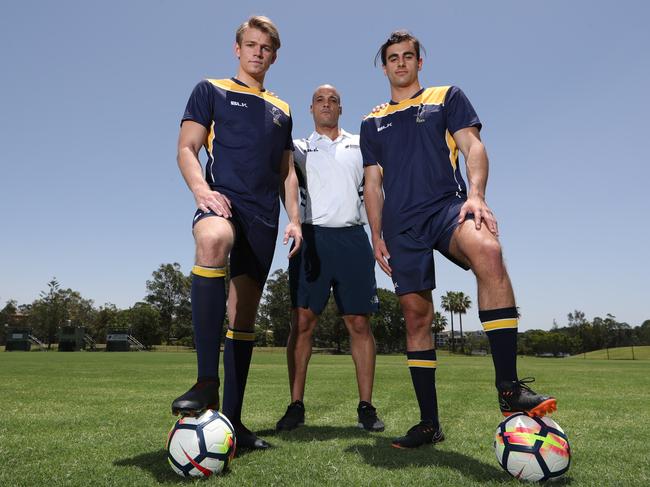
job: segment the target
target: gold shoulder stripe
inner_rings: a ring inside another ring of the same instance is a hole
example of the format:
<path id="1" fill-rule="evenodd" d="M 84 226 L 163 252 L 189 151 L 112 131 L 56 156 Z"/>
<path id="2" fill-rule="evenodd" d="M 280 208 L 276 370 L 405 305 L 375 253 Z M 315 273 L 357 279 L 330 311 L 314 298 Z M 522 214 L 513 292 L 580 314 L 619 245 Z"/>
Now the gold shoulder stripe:
<path id="1" fill-rule="evenodd" d="M 518 328 L 518 321 L 515 317 L 510 319 L 503 319 L 484 322 L 482 324 L 484 331 L 490 331 L 500 329 Z"/>
<path id="2" fill-rule="evenodd" d="M 443 86 L 441 87 L 432 87 L 425 89 L 421 95 L 422 99 L 421 102 L 424 104 L 439 105 L 443 105 L 445 98 L 450 86 Z"/>
<path id="3" fill-rule="evenodd" d="M 430 368 L 437 368 L 437 361 L 429 360 L 424 360 L 408 359 L 407 362 L 409 367 Z"/>
<path id="4" fill-rule="evenodd" d="M 414 106 L 418 106 L 423 104 L 440 105 L 444 104 L 445 97 L 450 86 L 445 86 L 441 87 L 431 87 L 424 90 L 421 94 L 414 98 L 410 98 L 393 105 L 389 105 L 376 112 L 372 112 L 364 118 L 380 118 L 396 112 L 402 111 Z"/>
<path id="5" fill-rule="evenodd" d="M 192 273 L 196 275 L 208 278 L 214 278 L 223 277 L 227 274 L 224 267 L 216 268 L 211 268 L 195 265 L 192 269 Z"/>
<path id="6" fill-rule="evenodd" d="M 254 88 L 243 86 L 229 79 L 208 79 L 208 81 L 215 86 L 228 91 L 256 96 L 275 106 L 284 112 L 288 116 L 290 116 L 290 109 L 288 104 L 273 94 L 271 94 L 267 91 L 261 91 Z"/>
<path id="7" fill-rule="evenodd" d="M 248 341 L 255 341 L 255 332 L 247 332 L 239 331 L 228 329 L 226 336 L 226 338 L 233 340 Z"/>
<path id="8" fill-rule="evenodd" d="M 290 108 L 288 104 L 276 96 L 265 91 L 266 92 L 262 92 L 262 97 L 268 102 L 272 104 L 278 108 L 286 114 L 284 115 L 290 116 Z"/>

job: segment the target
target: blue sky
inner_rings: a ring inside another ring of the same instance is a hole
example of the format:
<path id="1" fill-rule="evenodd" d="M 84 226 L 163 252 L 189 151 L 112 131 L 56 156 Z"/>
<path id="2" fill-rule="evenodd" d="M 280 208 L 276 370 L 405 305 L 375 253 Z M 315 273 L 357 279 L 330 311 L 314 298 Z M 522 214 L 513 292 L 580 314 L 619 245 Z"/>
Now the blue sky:
<path id="1" fill-rule="evenodd" d="M 562 326 L 569 311 L 581 309 L 590 317 L 610 313 L 634 326 L 650 318 L 647 284 L 650 271 L 647 186 L 650 176 L 645 123 L 650 107 L 650 35 L 647 28 L 650 9 L 645 1 L 598 4 L 587 1 L 430 1 L 403 3 L 375 2 L 237 2 L 223 9 L 217 1 L 155 1 L 63 2 L 21 1 L 3 5 L 0 20 L 0 58 L 2 62 L 0 136 L 2 174 L 0 178 L 0 305 L 12 298 L 23 304 L 34 300 L 52 276 L 100 305 L 108 301 L 125 308 L 144 297 L 146 281 L 161 263 L 178 261 L 188 273 L 194 256 L 190 226 L 195 204 L 176 167 L 175 154 L 179 120 L 192 86 L 203 77 L 231 77 L 238 66 L 232 52 L 235 28 L 251 14 L 268 14 L 279 27 L 283 45 L 265 85 L 292 105 L 295 138 L 306 136 L 313 128 L 308 109 L 313 88 L 325 82 L 335 84 L 343 96 L 342 127 L 357 133 L 362 115 L 390 96 L 387 80 L 372 62 L 378 47 L 393 29 L 409 28 L 428 49 L 420 79 L 424 86 L 456 84 L 466 92 L 484 122 L 483 136 L 491 161 L 487 200 L 499 219 L 502 243 L 522 314 L 521 329 L 551 328 L 554 318 Z M 473 276 L 436 257 L 438 287 L 434 300 L 447 290 L 462 290 L 476 300 Z M 286 266 L 287 249 L 278 246 L 273 269 Z M 480 328 L 475 308 L 463 319 L 467 329 Z M 378 285 L 390 288 L 390 282 L 378 272 Z"/>

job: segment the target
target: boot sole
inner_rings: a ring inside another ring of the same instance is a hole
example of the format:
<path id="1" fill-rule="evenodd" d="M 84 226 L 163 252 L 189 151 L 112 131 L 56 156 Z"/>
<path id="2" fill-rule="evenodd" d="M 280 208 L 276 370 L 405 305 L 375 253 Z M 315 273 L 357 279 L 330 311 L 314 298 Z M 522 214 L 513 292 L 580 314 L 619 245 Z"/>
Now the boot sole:
<path id="1" fill-rule="evenodd" d="M 545 401 L 544 401 L 531 410 L 526 411 L 522 411 L 502 412 L 504 417 L 508 417 L 514 414 L 520 413 L 522 412 L 530 416 L 542 417 L 553 412 L 557 411 L 557 401 L 555 398 L 551 398 Z"/>
<path id="2" fill-rule="evenodd" d="M 219 408 L 219 404 L 211 404 L 201 409 L 179 408 L 172 408 L 172 414 L 176 416 L 180 415 L 184 417 L 197 417 L 204 413 L 207 410 L 213 410 L 217 411 Z"/>

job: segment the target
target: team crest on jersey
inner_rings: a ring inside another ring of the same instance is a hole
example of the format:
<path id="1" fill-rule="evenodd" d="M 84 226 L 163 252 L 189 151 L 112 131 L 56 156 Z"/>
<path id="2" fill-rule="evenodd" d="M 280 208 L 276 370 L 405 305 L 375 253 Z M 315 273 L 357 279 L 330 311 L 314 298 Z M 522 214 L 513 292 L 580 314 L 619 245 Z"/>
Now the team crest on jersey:
<path id="1" fill-rule="evenodd" d="M 270 111 L 271 114 L 273 118 L 273 123 L 282 128 L 282 124 L 280 120 L 281 114 L 282 113 L 278 108 L 274 106 Z"/>
<path id="2" fill-rule="evenodd" d="M 423 104 L 420 104 L 416 114 L 416 123 L 422 123 L 426 121 L 425 114 L 426 113 L 425 108 Z"/>

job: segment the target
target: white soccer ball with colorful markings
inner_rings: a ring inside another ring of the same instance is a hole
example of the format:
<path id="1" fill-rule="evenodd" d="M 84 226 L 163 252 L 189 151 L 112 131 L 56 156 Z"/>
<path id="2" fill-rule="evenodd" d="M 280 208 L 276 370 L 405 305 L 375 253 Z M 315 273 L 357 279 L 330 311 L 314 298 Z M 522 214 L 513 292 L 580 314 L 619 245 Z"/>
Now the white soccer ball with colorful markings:
<path id="1" fill-rule="evenodd" d="M 497 427 L 494 445 L 497 459 L 502 468 L 516 478 L 527 481 L 544 481 L 562 476 L 569 468 L 571 455 L 567 436 L 559 425 L 549 417 L 531 417 L 521 412 L 510 416 Z"/>
<path id="2" fill-rule="evenodd" d="M 234 456 L 236 447 L 234 428 L 225 415 L 213 410 L 207 410 L 198 417 L 184 417 L 178 420 L 168 434 L 167 446 L 168 460 L 173 470 L 180 475 L 186 477 L 207 477 L 222 472 L 228 465 Z"/>

